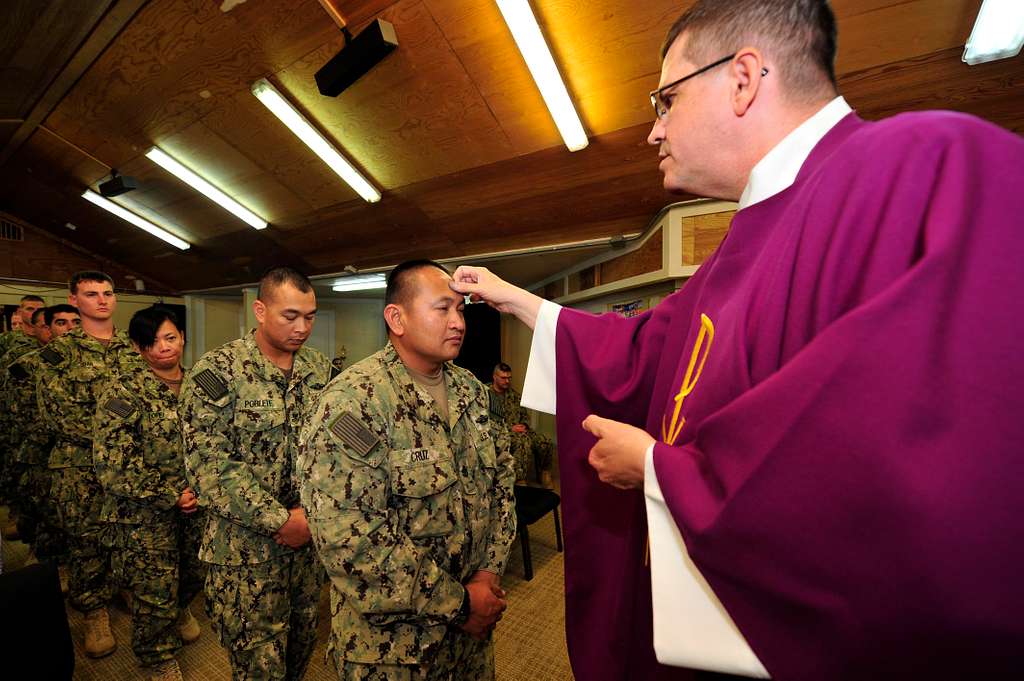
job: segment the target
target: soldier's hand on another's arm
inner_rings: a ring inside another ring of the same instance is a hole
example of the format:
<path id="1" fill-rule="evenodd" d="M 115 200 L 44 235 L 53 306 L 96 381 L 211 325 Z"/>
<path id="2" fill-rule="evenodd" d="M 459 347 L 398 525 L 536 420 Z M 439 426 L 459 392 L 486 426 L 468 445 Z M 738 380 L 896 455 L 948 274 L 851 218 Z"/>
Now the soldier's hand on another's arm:
<path id="1" fill-rule="evenodd" d="M 286 545 L 294 549 L 300 548 L 311 540 L 311 535 L 304 509 L 300 507 L 289 509 L 289 519 L 282 525 L 274 536 L 275 541 L 280 545 Z"/>
<path id="2" fill-rule="evenodd" d="M 513 432 L 519 433 L 523 433 L 527 432 L 527 426 L 524 424 L 514 424 L 511 428 Z"/>
<path id="3" fill-rule="evenodd" d="M 198 509 L 198 503 L 197 498 L 192 489 L 187 487 L 180 495 L 177 504 L 180 511 L 185 514 L 190 514 L 196 512 Z"/>
<path id="4" fill-rule="evenodd" d="M 489 580 L 470 581 L 465 586 L 470 603 L 470 614 L 466 622 L 462 625 L 462 629 L 473 638 L 483 641 L 496 624 L 502 618 L 502 612 L 507 608 L 507 601 L 497 595 Z"/>

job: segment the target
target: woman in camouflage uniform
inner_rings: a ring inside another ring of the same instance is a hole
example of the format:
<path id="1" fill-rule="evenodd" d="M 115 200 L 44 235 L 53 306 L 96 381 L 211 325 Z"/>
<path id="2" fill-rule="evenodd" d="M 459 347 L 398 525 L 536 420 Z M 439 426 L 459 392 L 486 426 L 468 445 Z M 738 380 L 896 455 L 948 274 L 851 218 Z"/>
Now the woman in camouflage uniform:
<path id="1" fill-rule="evenodd" d="M 100 394 L 95 421 L 94 456 L 97 476 L 106 491 L 102 519 L 109 524 L 107 534 L 112 552 L 112 564 L 115 581 L 130 593 L 134 653 L 154 679 L 182 679 L 175 657 L 183 639 L 186 643 L 198 638 L 199 629 L 187 606 L 202 587 L 203 575 L 198 549 L 202 521 L 196 495 L 186 480 L 180 428 L 177 413 L 178 394 L 184 373 L 180 363 L 185 339 L 173 311 L 156 305 L 136 312 L 129 325 L 129 336 L 141 355 L 122 361 L 115 378 Z"/>

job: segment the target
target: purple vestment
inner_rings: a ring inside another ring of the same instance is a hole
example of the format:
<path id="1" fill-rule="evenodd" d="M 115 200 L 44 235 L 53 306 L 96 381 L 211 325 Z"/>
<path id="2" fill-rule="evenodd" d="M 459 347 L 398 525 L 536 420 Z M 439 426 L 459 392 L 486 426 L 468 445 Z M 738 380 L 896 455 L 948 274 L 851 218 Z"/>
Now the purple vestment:
<path id="1" fill-rule="evenodd" d="M 562 310 L 556 331 L 558 432 L 566 538 L 567 637 L 574 670 L 579 681 L 685 679 L 690 671 L 657 665 L 652 648 L 650 575 L 643 559 L 646 534 L 643 495 L 601 485 L 586 459 L 594 440 L 579 427 L 589 412 L 642 427 L 659 440 L 653 459 L 661 489 L 694 560 L 768 671 L 776 680 L 995 678 L 1024 673 L 1024 350 L 1024 139 L 969 116 L 929 111 L 869 124 L 850 113 L 816 145 L 790 188 L 736 213 L 726 239 L 683 289 L 637 319 Z M 702 313 L 715 327 L 705 366 L 681 410 L 685 422 L 673 446 L 660 443 L 700 332 Z"/>

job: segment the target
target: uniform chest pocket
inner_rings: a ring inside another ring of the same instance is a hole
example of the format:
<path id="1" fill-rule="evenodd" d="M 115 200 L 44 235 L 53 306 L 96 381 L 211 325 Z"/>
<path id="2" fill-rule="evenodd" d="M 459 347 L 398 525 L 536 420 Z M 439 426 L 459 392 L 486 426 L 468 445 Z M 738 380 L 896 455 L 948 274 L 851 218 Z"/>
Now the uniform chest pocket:
<path id="1" fill-rule="evenodd" d="M 411 538 L 420 538 L 447 535 L 452 531 L 454 520 L 451 495 L 458 477 L 451 458 L 439 459 L 429 462 L 391 463 L 391 489 L 406 531 Z"/>
<path id="2" fill-rule="evenodd" d="M 268 431 L 283 426 L 285 422 L 285 412 L 281 409 L 250 409 L 240 408 L 235 411 L 234 425 L 240 429 L 248 431 Z"/>

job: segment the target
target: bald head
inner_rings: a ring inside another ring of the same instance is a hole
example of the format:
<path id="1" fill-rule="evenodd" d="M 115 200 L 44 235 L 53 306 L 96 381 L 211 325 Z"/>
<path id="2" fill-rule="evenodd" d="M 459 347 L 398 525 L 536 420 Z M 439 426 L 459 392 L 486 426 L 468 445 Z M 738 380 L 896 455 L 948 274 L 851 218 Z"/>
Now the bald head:
<path id="1" fill-rule="evenodd" d="M 690 62 L 697 65 L 708 64 L 734 53 L 745 47 L 757 47 L 773 65 L 773 72 L 779 78 L 781 95 L 794 103 L 805 104 L 829 100 L 837 95 L 834 67 L 837 43 L 836 20 L 827 0 L 697 0 L 671 27 L 662 48 L 663 59 L 676 40 L 683 40 L 682 55 Z"/>

